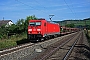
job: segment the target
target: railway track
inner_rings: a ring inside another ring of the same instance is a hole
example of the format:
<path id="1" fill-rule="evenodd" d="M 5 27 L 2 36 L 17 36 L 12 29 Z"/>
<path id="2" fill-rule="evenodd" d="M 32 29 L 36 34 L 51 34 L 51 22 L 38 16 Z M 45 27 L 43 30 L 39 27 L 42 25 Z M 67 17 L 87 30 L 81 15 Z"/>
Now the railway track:
<path id="1" fill-rule="evenodd" d="M 84 32 L 83 32 L 80 37 L 82 38 L 79 38 L 78 42 L 76 43 L 74 47 L 72 52 L 69 57 L 68 60 L 90 60 L 90 56 L 89 58 L 90 54 L 90 51 L 89 53 L 90 49 L 90 48 L 87 42 L 86 43 L 87 40 L 85 36 Z M 88 48 L 88 49 L 87 50 L 87 48 Z"/>
<path id="2" fill-rule="evenodd" d="M 16 46 L 12 48 L 10 48 L 3 50 L 0 51 L 0 56 L 2 56 L 10 53 L 16 51 L 20 49 L 22 49 L 26 47 L 33 46 L 31 45 L 39 44 L 41 42 L 35 43 L 30 43 L 32 42 L 24 44 L 23 44 Z"/>
<path id="3" fill-rule="evenodd" d="M 39 43 L 26 43 L 26 44 L 23 44 L 9 49 L 6 49 L 6 50 L 0 51 L 0 59 L 3 59 L 4 58 L 4 59 L 8 59 L 6 58 L 7 56 L 9 57 L 8 55 L 11 55 L 18 52 L 18 51 L 22 51 L 22 50 L 27 49 L 28 50 L 28 49 L 30 50 L 29 48 L 31 47 L 32 48 L 32 45 L 34 47 L 34 45 L 37 46 L 39 44 L 40 45 L 40 44 L 43 44 L 44 42 L 41 43 L 40 41 Z M 25 52 L 23 55 L 26 54 Z M 48 42 L 48 40 L 45 41 Z M 18 55 L 18 54 L 15 55 L 15 56 Z M 16 57 L 18 59 L 19 57 Z M 33 48 L 32 50 L 34 50 Z M 12 57 L 12 59 L 14 58 Z M 36 44 L 36 45 L 35 44 Z M 27 52 L 28 53 L 28 52 Z M 21 54 L 22 55 L 22 54 Z M 5 57 L 6 56 L 6 57 Z M 21 57 L 20 57 L 21 58 Z M 10 58 L 11 59 L 11 58 Z M 8 60 L 9 60 L 9 59 Z"/>
<path id="4" fill-rule="evenodd" d="M 27 44 L 23 44 L 12 48 L 6 49 L 2 51 L 0 51 L 0 56 L 2 56 L 9 53 L 16 51 L 20 49 L 22 49 L 26 47 L 34 45 L 34 43 L 25 43 Z"/>
<path id="5" fill-rule="evenodd" d="M 7 59 L 5 57 L 3 56 L 7 55 L 10 55 L 12 52 L 12 54 L 16 54 L 14 58 L 11 59 L 10 57 L 8 60 L 12 59 L 10 60 L 14 59 L 19 60 L 29 60 L 27 59 L 32 60 L 54 60 L 52 59 L 57 60 L 63 60 L 72 59 L 68 57 L 72 56 L 71 55 L 72 50 L 74 50 L 74 47 L 78 41 L 79 40 L 80 42 L 80 38 L 81 39 L 83 35 L 82 36 L 82 32 L 77 32 L 79 33 L 75 33 L 68 35 L 65 37 L 62 36 L 62 38 L 60 37 L 49 40 L 43 41 L 45 42 L 33 43 L 28 43 L 24 45 L 15 47 L 11 49 L 5 50 L 1 52 L 0 53 L 0 59 L 2 56 L 2 59 L 4 58 L 3 57 L 5 58 L 4 60 Z M 39 52 L 39 53 L 35 51 L 35 49 L 39 48 L 43 51 Z M 20 53 L 16 53 L 19 51 L 20 51 Z M 21 51 L 23 51 L 23 55 L 22 52 Z M 25 52 L 24 50 L 25 48 Z M 28 59 L 27 57 L 28 55 Z"/>
<path id="6" fill-rule="evenodd" d="M 74 47 L 78 41 L 83 37 L 81 35 L 78 37 L 77 38 L 70 48 L 69 50 L 64 57 L 63 60 L 67 60 L 69 57 L 74 48 Z"/>
<path id="7" fill-rule="evenodd" d="M 25 48 L 26 47 L 31 46 L 35 44 L 39 44 L 41 42 L 35 43 L 30 43 L 32 42 L 24 44 L 23 44 L 16 46 L 12 48 L 10 48 L 3 50 L 0 51 L 0 56 L 5 55 L 3 54 L 7 54 L 14 51 Z M 48 41 L 48 40 L 47 39 L 47 41 Z"/>
<path id="8" fill-rule="evenodd" d="M 46 50 L 42 53 L 33 59 L 31 60 L 67 60 L 67 59 L 71 53 L 75 45 L 79 39 L 81 35 L 81 32 L 77 33 L 79 34 L 75 34 L 67 37 L 63 39 L 61 40 L 63 41 L 59 41 L 54 44 L 51 45 L 47 47 L 47 50 Z"/>

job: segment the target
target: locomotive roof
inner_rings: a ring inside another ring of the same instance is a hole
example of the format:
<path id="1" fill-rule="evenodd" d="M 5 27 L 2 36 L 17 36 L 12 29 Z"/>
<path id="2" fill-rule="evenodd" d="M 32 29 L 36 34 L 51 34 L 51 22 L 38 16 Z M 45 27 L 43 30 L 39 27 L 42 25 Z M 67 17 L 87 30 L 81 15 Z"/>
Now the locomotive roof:
<path id="1" fill-rule="evenodd" d="M 36 19 L 39 20 L 46 20 L 43 18 L 39 18 L 41 19 Z"/>
<path id="2" fill-rule="evenodd" d="M 51 21 L 47 21 L 47 22 L 55 24 L 60 24 L 52 21 Z"/>
<path id="3" fill-rule="evenodd" d="M 55 24 L 60 24 L 52 21 L 47 21 L 46 19 L 47 22 Z M 46 20 L 44 19 L 36 19 L 38 20 L 34 20 L 37 21 Z M 32 19 L 32 21 L 33 21 L 33 20 Z"/>

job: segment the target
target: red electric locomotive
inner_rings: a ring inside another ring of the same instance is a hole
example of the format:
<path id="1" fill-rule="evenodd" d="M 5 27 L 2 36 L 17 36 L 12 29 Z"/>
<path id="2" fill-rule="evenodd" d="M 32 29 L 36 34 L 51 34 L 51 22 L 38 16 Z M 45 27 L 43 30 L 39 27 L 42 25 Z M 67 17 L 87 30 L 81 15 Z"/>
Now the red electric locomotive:
<path id="1" fill-rule="evenodd" d="M 28 30 L 28 35 L 27 35 L 29 40 L 32 41 L 40 41 L 44 39 L 45 38 L 50 38 L 51 36 L 55 36 L 60 35 L 60 25 L 57 23 L 55 23 L 49 22 L 44 19 L 40 19 L 36 20 L 31 20 L 29 21 Z"/>

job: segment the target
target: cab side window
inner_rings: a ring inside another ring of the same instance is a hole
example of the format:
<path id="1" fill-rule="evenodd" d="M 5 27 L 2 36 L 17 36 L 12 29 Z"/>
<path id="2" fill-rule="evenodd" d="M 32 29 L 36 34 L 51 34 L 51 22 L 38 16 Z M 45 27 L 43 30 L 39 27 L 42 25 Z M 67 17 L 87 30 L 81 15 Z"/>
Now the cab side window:
<path id="1" fill-rule="evenodd" d="M 44 23 L 44 26 L 46 26 L 46 23 Z"/>

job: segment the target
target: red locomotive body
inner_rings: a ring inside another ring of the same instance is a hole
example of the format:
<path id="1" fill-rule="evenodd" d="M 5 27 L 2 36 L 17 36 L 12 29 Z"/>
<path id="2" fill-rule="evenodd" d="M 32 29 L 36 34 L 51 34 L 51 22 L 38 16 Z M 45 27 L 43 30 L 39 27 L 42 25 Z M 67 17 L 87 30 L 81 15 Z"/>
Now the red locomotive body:
<path id="1" fill-rule="evenodd" d="M 56 23 L 49 22 L 44 19 L 39 19 L 41 20 L 31 20 L 29 21 L 28 30 L 28 35 L 27 35 L 29 40 L 32 41 L 38 41 L 44 39 L 42 38 L 47 38 L 48 37 L 60 35 L 60 25 Z"/>

